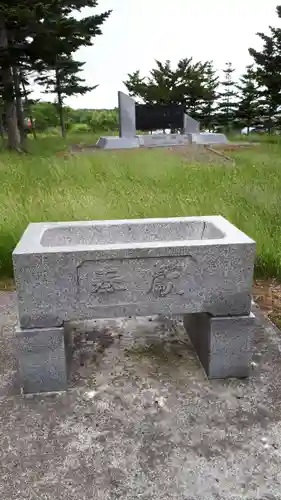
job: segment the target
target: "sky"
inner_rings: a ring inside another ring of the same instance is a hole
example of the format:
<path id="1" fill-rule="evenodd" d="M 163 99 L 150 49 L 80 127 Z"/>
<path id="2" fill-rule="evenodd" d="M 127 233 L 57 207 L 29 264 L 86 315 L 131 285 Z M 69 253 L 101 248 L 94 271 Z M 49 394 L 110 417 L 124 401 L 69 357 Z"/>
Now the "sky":
<path id="1" fill-rule="evenodd" d="M 96 38 L 93 47 L 82 48 L 75 54 L 75 59 L 85 62 L 83 76 L 89 85 L 99 84 L 98 88 L 84 96 L 73 96 L 65 102 L 75 108 L 93 108 L 97 109 L 117 107 L 117 90 L 127 91 L 123 83 L 129 73 L 139 69 L 142 76 L 146 76 L 153 67 L 155 59 L 162 61 L 169 60 L 175 66 L 179 59 L 192 57 L 196 61 L 212 60 L 216 69 L 220 72 L 227 61 L 231 61 L 236 69 L 237 78 L 243 73 L 246 65 L 253 62 L 247 51 L 249 47 L 260 49 L 262 44 L 256 32 L 267 32 L 269 25 L 281 27 L 281 23 L 275 11 L 278 0 L 197 0 L 193 2 L 186 0 L 99 0 L 99 6 L 95 9 L 85 9 L 82 15 L 87 15 L 112 10 L 112 14 L 102 27 L 103 34 Z M 33 96 L 39 97 L 38 90 Z M 40 96 L 48 100 L 47 96 Z"/>

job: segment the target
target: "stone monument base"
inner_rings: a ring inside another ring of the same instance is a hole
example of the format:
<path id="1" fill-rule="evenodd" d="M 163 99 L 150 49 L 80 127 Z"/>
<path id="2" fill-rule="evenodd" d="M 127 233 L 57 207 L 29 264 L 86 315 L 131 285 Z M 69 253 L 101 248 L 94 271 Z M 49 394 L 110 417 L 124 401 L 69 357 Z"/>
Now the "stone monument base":
<path id="1" fill-rule="evenodd" d="M 111 150 L 118 149 L 129 149 L 143 147 L 162 147 L 181 146 L 189 144 L 209 145 L 218 144 L 228 144 L 229 142 L 226 136 L 220 133 L 207 133 L 203 132 L 201 133 L 177 134 L 152 134 L 140 135 L 133 137 L 104 136 L 99 139 L 96 145 L 98 148 Z"/>
<path id="2" fill-rule="evenodd" d="M 215 133 L 202 132 L 198 133 L 193 133 L 189 134 L 190 138 L 190 142 L 193 144 L 204 144 L 208 145 L 217 144 L 228 144 L 229 142 L 225 134 L 219 133 Z"/>
<path id="3" fill-rule="evenodd" d="M 138 135 L 139 142 L 141 147 L 164 147 L 185 145 L 190 143 L 191 139 L 190 134 L 148 134 L 144 135 Z"/>
<path id="4" fill-rule="evenodd" d="M 129 137 L 107 136 L 102 136 L 98 141 L 96 145 L 96 147 L 103 149 L 107 149 L 111 150 L 118 149 L 124 149 L 139 148 L 139 139 L 136 137 Z"/>

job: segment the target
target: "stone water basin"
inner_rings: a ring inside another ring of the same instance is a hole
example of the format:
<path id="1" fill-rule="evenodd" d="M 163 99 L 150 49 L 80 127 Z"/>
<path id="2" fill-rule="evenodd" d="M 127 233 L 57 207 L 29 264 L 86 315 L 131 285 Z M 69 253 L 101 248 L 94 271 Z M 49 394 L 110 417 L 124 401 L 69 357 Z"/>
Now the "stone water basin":
<path id="1" fill-rule="evenodd" d="M 28 328 L 62 326 L 65 320 L 133 316 L 145 316 L 155 314 L 175 315 L 189 313 L 206 312 L 216 315 L 237 315 L 250 313 L 252 280 L 256 243 L 221 216 L 204 217 L 189 217 L 158 219 L 42 223 L 34 223 L 29 225 L 13 253 L 13 260 L 17 289 L 20 327 Z"/>

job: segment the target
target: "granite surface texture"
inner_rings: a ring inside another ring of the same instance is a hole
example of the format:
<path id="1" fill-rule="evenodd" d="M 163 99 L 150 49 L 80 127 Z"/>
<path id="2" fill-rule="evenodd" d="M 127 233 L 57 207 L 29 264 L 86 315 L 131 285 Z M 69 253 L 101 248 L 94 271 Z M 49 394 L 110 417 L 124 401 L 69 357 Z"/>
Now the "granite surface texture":
<path id="1" fill-rule="evenodd" d="M 248 377 L 250 372 L 253 349 L 253 342 L 257 329 L 255 316 L 252 312 L 249 316 L 231 317 L 212 317 L 204 312 L 200 314 L 192 314 L 184 316 L 184 325 L 195 350 L 209 378 L 222 378 L 235 377 L 239 378 Z"/>
<path id="2" fill-rule="evenodd" d="M 63 332 L 63 326 L 70 321 L 100 318 L 160 315 L 170 316 L 194 314 L 190 318 L 207 317 L 206 313 L 216 316 L 238 316 L 240 321 L 231 318 L 211 319 L 204 329 L 198 321 L 191 330 L 191 338 L 200 336 L 200 349 L 196 349 L 209 377 L 242 376 L 249 367 L 250 348 L 241 356 L 243 349 L 243 336 L 247 344 L 253 330 L 242 316 L 249 315 L 251 306 L 251 291 L 256 243 L 223 218 L 212 216 L 182 218 L 76 222 L 68 223 L 38 223 L 29 225 L 13 254 L 14 269 L 17 291 L 20 332 L 19 362 L 24 392 L 37 392 L 63 390 L 66 386 L 66 374 Z M 229 341 L 229 352 L 223 352 Z"/>
<path id="3" fill-rule="evenodd" d="M 196 133 L 200 133 L 200 123 L 196 120 L 191 117 L 187 114 L 184 114 L 184 134 Z"/>
<path id="4" fill-rule="evenodd" d="M 228 144 L 229 142 L 227 138 L 224 134 L 214 133 L 206 133 L 202 132 L 200 133 L 174 134 L 150 134 L 140 135 L 133 137 L 114 137 L 116 136 L 101 137 L 98 141 L 96 145 L 99 148 L 112 150 L 117 149 L 129 149 L 143 147 L 149 148 L 164 147 L 181 146 L 191 144 L 211 145 L 220 144 Z"/>
<path id="5" fill-rule="evenodd" d="M 217 144 L 228 144 L 229 142 L 225 134 L 219 133 L 215 133 L 201 132 L 199 133 L 191 133 L 190 136 L 190 143 L 193 144 L 204 144 L 208 145 Z"/>
<path id="6" fill-rule="evenodd" d="M 62 391 L 67 389 L 67 376 L 65 350 L 65 335 L 64 328 L 49 328 L 22 330 L 21 328 L 17 328 L 16 332 L 17 348 L 21 386 L 24 393 L 33 393 Z"/>
<path id="7" fill-rule="evenodd" d="M 138 136 L 140 147 L 162 147 L 177 146 L 181 146 L 186 144 L 190 144 L 190 136 L 185 134 L 186 135 L 180 134 L 159 134 L 153 133 L 155 134 L 147 134 Z"/>
<path id="8" fill-rule="evenodd" d="M 254 341 L 250 378 L 244 379 L 207 379 L 201 365 L 180 321 L 175 318 L 140 318 L 90 321 L 72 325 L 73 354 L 68 363 L 68 392 L 53 395 L 21 396 L 17 367 L 15 327 L 17 320 L 15 293 L 0 292 L 0 468 L 1 472 L 0 491 L 1 500 L 152 500 L 279 500 L 281 488 L 280 462 L 281 452 L 281 334 L 277 328 L 254 311 L 260 322 Z"/>
<path id="9" fill-rule="evenodd" d="M 124 92 L 119 91 L 118 94 L 119 118 L 119 133 L 120 137 L 125 138 L 134 138 L 136 135 L 136 120 L 135 103 L 134 99 L 123 93 Z"/>
<path id="10" fill-rule="evenodd" d="M 127 137 L 107 136 L 104 136 L 100 137 L 96 144 L 96 147 L 102 149 L 114 150 L 117 149 L 128 149 L 139 148 L 139 142 L 138 138 L 134 137 Z"/>
<path id="11" fill-rule="evenodd" d="M 255 252 L 255 242 L 237 229 L 222 217 L 207 217 L 88 222 L 30 224 L 13 254 L 14 270 L 17 288 L 20 327 L 25 328 L 46 328 L 62 326 L 65 321 L 106 317 L 143 316 L 154 314 L 168 315 L 205 312 L 215 315 L 244 315 L 250 313 L 250 300 Z"/>

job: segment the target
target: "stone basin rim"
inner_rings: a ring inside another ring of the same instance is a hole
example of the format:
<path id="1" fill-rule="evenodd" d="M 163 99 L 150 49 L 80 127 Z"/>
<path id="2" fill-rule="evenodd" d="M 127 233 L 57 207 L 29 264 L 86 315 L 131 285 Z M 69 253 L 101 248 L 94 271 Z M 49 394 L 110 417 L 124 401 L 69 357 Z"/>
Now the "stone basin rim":
<path id="1" fill-rule="evenodd" d="M 30 223 L 12 254 L 16 255 L 22 253 L 47 253 L 55 251 L 88 250 L 121 249 L 173 247 L 185 247 L 218 244 L 222 245 L 231 243 L 236 244 L 254 241 L 221 216 L 208 216 L 198 217 L 191 217 L 156 218 L 136 219 L 104 220 Z"/>

